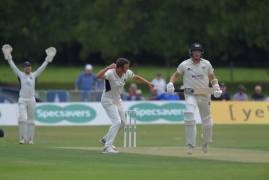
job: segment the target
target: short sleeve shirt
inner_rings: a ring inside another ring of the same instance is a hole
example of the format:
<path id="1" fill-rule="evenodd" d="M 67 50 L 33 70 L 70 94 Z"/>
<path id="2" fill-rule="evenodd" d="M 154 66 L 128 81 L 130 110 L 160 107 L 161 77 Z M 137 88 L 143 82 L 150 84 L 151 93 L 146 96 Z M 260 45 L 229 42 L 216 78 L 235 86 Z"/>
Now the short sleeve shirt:
<path id="1" fill-rule="evenodd" d="M 103 92 L 103 97 L 108 98 L 114 101 L 115 102 L 120 101 L 120 96 L 123 91 L 125 85 L 128 79 L 132 79 L 134 77 L 134 73 L 130 70 L 126 70 L 128 71 L 121 76 L 123 77 L 119 77 L 117 74 L 115 69 L 111 69 L 107 71 L 106 72 L 104 76 L 105 78 L 105 88 Z"/>
<path id="2" fill-rule="evenodd" d="M 199 63 L 195 64 L 193 62 L 191 58 L 184 61 L 178 66 L 177 71 L 178 72 L 183 76 L 183 84 L 184 88 L 208 88 L 209 86 L 209 79 L 208 77 L 209 75 L 214 73 L 214 70 L 211 64 L 208 60 L 202 59 L 201 60 Z"/>

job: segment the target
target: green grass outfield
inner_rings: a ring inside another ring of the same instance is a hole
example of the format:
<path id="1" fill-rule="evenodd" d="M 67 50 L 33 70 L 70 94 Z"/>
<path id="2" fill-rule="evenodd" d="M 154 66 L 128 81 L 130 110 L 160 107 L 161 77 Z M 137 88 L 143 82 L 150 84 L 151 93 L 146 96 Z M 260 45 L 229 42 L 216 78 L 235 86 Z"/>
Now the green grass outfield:
<path id="1" fill-rule="evenodd" d="M 17 127 L 4 127 L 7 137 L 0 139 L 0 180 L 50 180 L 54 179 L 73 180 L 97 179 L 126 180 L 180 180 L 214 180 L 232 180 L 236 179 L 249 180 L 269 180 L 269 125 L 214 125 L 214 141 L 208 154 L 202 154 L 199 145 L 192 156 L 186 155 L 183 143 L 184 127 L 181 125 L 144 125 L 138 127 L 138 147 L 134 149 L 126 149 L 118 148 L 123 152 L 115 155 L 105 155 L 101 154 L 101 147 L 98 143 L 98 139 L 105 133 L 108 127 L 104 126 L 90 127 L 37 127 L 36 142 L 34 145 L 19 145 L 17 139 Z M 119 146 L 122 144 L 122 134 L 115 143 Z M 200 128 L 198 128 L 198 136 L 200 133 Z"/>
<path id="2" fill-rule="evenodd" d="M 61 83 L 59 84 L 67 83 L 72 84 L 83 69 L 83 67 L 57 67 L 49 65 L 49 66 L 45 71 L 38 79 L 38 83 Z M 236 82 L 268 82 L 269 77 L 269 73 L 268 69 L 264 68 L 234 68 L 233 81 Z M 150 80 L 153 79 L 156 73 L 161 73 L 166 79 L 170 79 L 169 78 L 176 69 L 176 67 L 170 68 L 161 67 L 153 66 L 135 66 L 130 68 L 134 70 L 134 72 L 143 76 Z M 1 64 L 0 69 L 0 82 L 5 83 L 17 83 L 17 77 L 14 75 L 9 66 Z M 216 68 L 216 73 L 220 81 L 226 82 L 230 82 L 231 78 L 230 73 L 231 73 L 229 68 Z M 96 66 L 98 67 L 94 67 L 95 74 L 99 69 L 104 67 Z"/>

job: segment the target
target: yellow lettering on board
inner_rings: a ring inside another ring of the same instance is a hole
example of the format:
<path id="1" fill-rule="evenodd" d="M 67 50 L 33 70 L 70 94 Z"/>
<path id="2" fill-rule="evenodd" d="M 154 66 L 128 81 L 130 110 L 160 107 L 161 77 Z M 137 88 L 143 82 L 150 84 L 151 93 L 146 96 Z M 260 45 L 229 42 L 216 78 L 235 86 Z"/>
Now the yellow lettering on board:
<path id="1" fill-rule="evenodd" d="M 269 102 L 255 102 L 249 101 L 245 102 L 229 101 L 213 101 L 212 104 L 211 109 L 212 113 L 213 121 L 216 124 L 265 124 L 269 124 Z"/>

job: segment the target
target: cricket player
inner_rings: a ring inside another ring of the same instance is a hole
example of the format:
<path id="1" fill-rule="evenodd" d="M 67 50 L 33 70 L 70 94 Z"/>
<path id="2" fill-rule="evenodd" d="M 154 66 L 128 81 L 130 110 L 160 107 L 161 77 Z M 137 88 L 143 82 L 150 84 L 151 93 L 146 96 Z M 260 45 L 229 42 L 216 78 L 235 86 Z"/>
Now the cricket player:
<path id="1" fill-rule="evenodd" d="M 36 105 L 35 96 L 35 82 L 37 77 L 43 72 L 46 67 L 53 59 L 56 53 L 56 49 L 53 47 L 46 49 L 47 56 L 45 60 L 41 66 L 33 73 L 32 70 L 31 63 L 28 61 L 24 62 L 24 72 L 20 71 L 16 66 L 13 61 L 11 56 L 12 48 L 10 45 L 6 44 L 2 48 L 3 53 L 5 58 L 8 62 L 11 68 L 18 77 L 20 84 L 20 89 L 18 102 L 19 114 L 18 118 L 19 130 L 19 144 L 34 144 L 34 137 L 35 125 L 34 121 L 35 103 Z"/>
<path id="2" fill-rule="evenodd" d="M 140 76 L 133 73 L 129 68 L 129 61 L 124 58 L 118 58 L 116 62 L 101 70 L 97 73 L 96 77 L 100 79 L 105 79 L 105 88 L 102 95 L 101 102 L 102 105 L 110 119 L 112 124 L 106 135 L 99 141 L 104 145 L 103 153 L 113 154 L 118 152 L 113 144 L 114 140 L 120 129 L 121 125 L 127 124 L 125 117 L 125 112 L 122 103 L 121 97 L 120 97 L 123 90 L 125 84 L 128 79 L 138 80 L 148 85 L 149 88 L 153 88 L 153 84 L 147 80 Z"/>
<path id="3" fill-rule="evenodd" d="M 187 147 L 187 153 L 191 155 L 196 144 L 196 121 L 194 115 L 195 108 L 198 108 L 201 117 L 202 123 L 202 149 L 205 154 L 208 150 L 208 145 L 212 140 L 212 119 L 210 109 L 210 98 L 211 94 L 207 91 L 209 88 L 209 83 L 210 81 L 213 88 L 213 95 L 216 97 L 220 97 L 222 93 L 216 77 L 212 66 L 209 61 L 202 58 L 203 50 L 201 44 L 195 43 L 191 45 L 189 52 L 190 54 L 190 58 L 182 62 L 178 67 L 175 73 L 171 76 L 170 81 L 167 85 L 167 90 L 170 94 L 174 92 L 174 83 L 181 75 L 183 79 L 184 92 L 186 104 L 186 112 L 184 112 L 185 135 L 185 139 Z M 205 93 L 203 94 L 195 94 L 195 89 L 204 89 Z"/>

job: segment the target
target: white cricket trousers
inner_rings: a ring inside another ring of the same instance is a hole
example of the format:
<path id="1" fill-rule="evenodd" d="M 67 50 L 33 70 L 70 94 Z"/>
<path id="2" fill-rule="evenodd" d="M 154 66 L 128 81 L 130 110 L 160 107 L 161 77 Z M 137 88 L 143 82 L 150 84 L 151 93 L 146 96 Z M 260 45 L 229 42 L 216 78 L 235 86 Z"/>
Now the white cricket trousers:
<path id="1" fill-rule="evenodd" d="M 35 108 L 36 102 L 34 97 L 32 98 L 22 98 L 20 97 L 18 101 L 19 114 L 18 118 L 19 130 L 19 137 L 20 141 L 23 140 L 27 142 L 32 141 L 33 141 L 34 137 L 35 126 L 34 119 Z"/>
<path id="2" fill-rule="evenodd" d="M 186 110 L 184 114 L 185 132 L 185 137 L 186 145 L 190 145 L 195 146 L 196 144 L 196 121 L 194 117 L 195 108 L 198 108 L 202 122 L 202 140 L 203 144 L 207 144 L 212 142 L 212 122 L 210 106 L 211 101 L 210 96 L 199 95 L 185 95 L 186 106 Z"/>
<path id="3" fill-rule="evenodd" d="M 112 102 L 112 100 L 104 98 L 101 101 L 102 105 L 106 112 L 112 123 L 112 124 L 107 133 L 104 137 L 106 141 L 105 146 L 107 148 L 112 148 L 112 146 L 117 135 L 121 127 L 122 126 L 126 123 L 125 112 L 121 102 L 116 103 Z"/>

